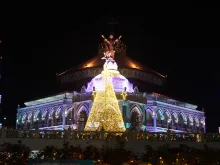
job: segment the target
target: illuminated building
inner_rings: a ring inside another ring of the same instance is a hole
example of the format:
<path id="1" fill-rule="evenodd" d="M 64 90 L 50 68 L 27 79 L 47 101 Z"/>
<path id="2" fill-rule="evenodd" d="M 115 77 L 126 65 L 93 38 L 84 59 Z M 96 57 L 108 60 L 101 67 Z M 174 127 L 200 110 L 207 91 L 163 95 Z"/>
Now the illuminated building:
<path id="1" fill-rule="evenodd" d="M 121 42 L 115 49 L 115 62 L 109 63 L 107 67 L 111 73 L 117 73 L 110 79 L 115 92 L 114 96 L 117 98 L 124 126 L 128 130 L 156 132 L 165 132 L 169 129 L 173 132 L 199 132 L 202 128 L 205 132 L 205 119 L 204 112 L 197 110 L 198 106 L 182 102 L 176 100 L 152 91 L 155 91 L 163 85 L 166 77 L 156 72 L 133 60 L 126 55 L 126 46 Z M 64 89 L 73 89 L 73 92 L 66 92 L 52 96 L 24 103 L 27 106 L 23 108 L 18 108 L 17 117 L 17 129 L 21 129 L 25 128 L 30 129 L 35 129 L 37 128 L 45 130 L 71 129 L 84 130 L 94 102 L 94 98 L 99 96 L 104 89 L 103 80 L 103 64 L 105 67 L 105 63 L 102 59 L 105 47 L 104 48 L 103 42 L 99 47 L 98 55 L 96 57 L 57 75 L 64 87 Z M 88 124 L 98 127 L 106 123 L 103 118 L 103 124 L 101 117 L 97 115 L 100 121 Z"/>

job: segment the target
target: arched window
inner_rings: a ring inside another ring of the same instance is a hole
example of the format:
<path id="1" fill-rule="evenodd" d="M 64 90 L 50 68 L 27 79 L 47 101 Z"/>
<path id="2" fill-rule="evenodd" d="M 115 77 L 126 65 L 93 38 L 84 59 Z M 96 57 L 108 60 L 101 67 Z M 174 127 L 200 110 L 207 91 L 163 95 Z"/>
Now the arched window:
<path id="1" fill-rule="evenodd" d="M 131 129 L 139 129 L 137 128 L 141 127 L 142 123 L 142 116 L 143 118 L 141 111 L 138 107 L 135 106 L 134 109 L 133 107 L 130 113 L 130 119 L 131 125 Z"/>

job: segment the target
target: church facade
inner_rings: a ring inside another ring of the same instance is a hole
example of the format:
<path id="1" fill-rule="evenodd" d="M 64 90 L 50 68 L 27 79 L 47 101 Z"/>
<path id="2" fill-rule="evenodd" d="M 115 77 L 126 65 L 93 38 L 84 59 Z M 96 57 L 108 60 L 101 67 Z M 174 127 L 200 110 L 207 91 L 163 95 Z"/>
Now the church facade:
<path id="1" fill-rule="evenodd" d="M 108 65 L 108 69 L 119 74 L 112 79 L 113 88 L 118 101 L 125 128 L 128 130 L 155 132 L 166 132 L 168 129 L 172 132 L 191 132 L 195 133 L 205 129 L 205 119 L 204 112 L 197 110 L 197 106 L 187 103 L 181 102 L 155 92 L 142 91 L 151 83 L 153 90 L 153 85 L 160 87 L 165 81 L 166 76 L 164 76 L 152 70 L 129 58 L 126 54 L 126 46 L 121 42 L 116 41 L 120 44 L 115 45 L 115 53 L 114 62 L 110 65 Z M 98 91 L 102 90 L 102 81 L 101 74 L 104 62 L 102 59 L 104 51 L 106 50 L 105 43 L 101 43 L 98 55 L 86 62 L 70 69 L 62 73 L 57 74 L 62 84 L 73 84 L 74 87 L 78 87 L 78 90 L 62 93 L 25 103 L 26 107 L 18 108 L 17 111 L 16 129 L 22 129 L 56 130 L 71 129 L 80 131 L 84 131 L 94 100 L 94 93 Z M 109 55 L 109 58 L 111 58 L 112 51 Z M 105 42 L 109 41 L 105 37 Z M 87 81 L 86 85 L 83 84 Z"/>

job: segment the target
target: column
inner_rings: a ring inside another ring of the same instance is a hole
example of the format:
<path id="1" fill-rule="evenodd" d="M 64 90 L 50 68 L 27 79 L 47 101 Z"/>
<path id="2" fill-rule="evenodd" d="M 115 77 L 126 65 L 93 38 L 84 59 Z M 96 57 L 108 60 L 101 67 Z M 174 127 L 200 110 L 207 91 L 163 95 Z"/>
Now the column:
<path id="1" fill-rule="evenodd" d="M 63 120 L 62 121 L 63 129 L 65 129 L 65 125 L 66 119 L 65 110 L 66 110 L 65 108 L 63 113 L 62 111 L 62 118 Z"/>
<path id="2" fill-rule="evenodd" d="M 66 93 L 63 99 L 63 110 L 62 114 L 63 122 L 62 120 L 63 127 L 63 131 L 65 129 L 66 121 L 66 114 L 68 106 L 67 104 L 67 100 Z"/>
<path id="3" fill-rule="evenodd" d="M 156 117 L 157 116 L 153 115 L 153 119 L 154 127 L 154 132 L 157 132 L 156 123 Z"/>
<path id="4" fill-rule="evenodd" d="M 154 126 L 154 132 L 157 132 L 156 121 L 156 119 L 157 115 L 156 117 L 157 106 L 153 106 L 152 112 L 153 111 L 152 113 L 154 114 L 152 114 Z"/>

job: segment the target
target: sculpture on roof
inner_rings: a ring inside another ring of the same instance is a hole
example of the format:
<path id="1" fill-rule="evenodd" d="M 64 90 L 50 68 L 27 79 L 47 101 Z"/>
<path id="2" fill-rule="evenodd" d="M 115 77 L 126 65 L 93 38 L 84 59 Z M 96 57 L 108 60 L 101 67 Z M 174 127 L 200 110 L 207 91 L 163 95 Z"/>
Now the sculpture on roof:
<path id="1" fill-rule="evenodd" d="M 120 38 L 123 36 L 119 36 L 119 37 L 118 39 L 114 39 L 114 35 L 112 34 L 110 34 L 109 39 L 107 39 L 103 36 L 105 35 L 101 35 L 104 40 L 105 48 L 104 54 L 105 58 L 110 58 L 114 59 L 115 52 L 115 48 L 120 41 Z"/>

